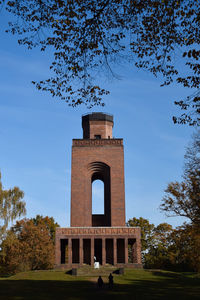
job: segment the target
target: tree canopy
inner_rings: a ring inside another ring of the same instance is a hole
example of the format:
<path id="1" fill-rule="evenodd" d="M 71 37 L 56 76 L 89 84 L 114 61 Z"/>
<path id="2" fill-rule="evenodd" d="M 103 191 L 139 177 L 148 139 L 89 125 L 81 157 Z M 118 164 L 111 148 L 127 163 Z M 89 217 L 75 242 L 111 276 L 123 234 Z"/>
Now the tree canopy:
<path id="1" fill-rule="evenodd" d="M 185 162 L 184 173 L 182 182 L 177 182 L 179 181 L 169 183 L 165 191 L 165 195 L 163 199 L 160 207 L 162 211 L 166 212 L 167 216 L 182 216 L 188 218 L 192 225 L 196 225 L 200 227 L 200 131 L 198 130 L 194 136 L 192 141 L 188 147 L 185 156 Z"/>
<path id="2" fill-rule="evenodd" d="M 15 187 L 11 189 L 5 190 L 2 185 L 1 178 L 1 172 L 0 175 L 0 241 L 8 226 L 9 222 L 14 220 L 18 217 L 25 215 L 26 212 L 25 203 L 26 202 L 22 201 L 24 194 L 18 187 Z"/>
<path id="3" fill-rule="evenodd" d="M 141 217 L 139 218 L 133 217 L 133 218 L 128 220 L 127 225 L 130 227 L 140 227 L 141 229 L 141 241 L 142 251 L 143 257 L 147 249 L 149 249 L 150 245 L 152 244 L 153 236 L 153 231 L 155 227 L 155 225 L 154 224 L 150 224 L 149 220 L 146 219 Z"/>
<path id="4" fill-rule="evenodd" d="M 137 218 L 133 217 L 135 218 L 129 219 L 127 225 L 132 227 L 133 226 L 139 226 L 141 229 L 141 234 L 142 256 L 142 260 L 144 267 L 149 268 L 161 268 L 166 269 L 172 267 L 172 263 L 170 257 L 172 253 L 170 250 L 171 240 L 171 235 L 174 231 L 171 225 L 166 223 L 162 223 L 157 226 L 150 224 L 149 220 L 145 219 L 141 217 Z"/>
<path id="5" fill-rule="evenodd" d="M 183 267 L 187 270 L 191 270 L 200 271 L 200 254 L 199 250 L 200 244 L 200 131 L 198 130 L 194 135 L 186 151 L 184 169 L 183 179 L 180 183 L 179 181 L 169 183 L 165 192 L 160 208 L 169 216 L 184 216 L 189 222 L 176 229 L 171 236 L 172 244 L 169 249 L 173 254 L 171 257 L 174 265 L 178 262 L 179 266 Z"/>
<path id="6" fill-rule="evenodd" d="M 20 221 L 17 221 L 15 225 L 8 231 L 5 239 L 2 244 L 2 251 L 0 259 L 2 265 L 5 273 L 14 273 L 22 271 L 34 270 L 43 269 L 48 269 L 53 267 L 54 261 L 54 245 L 48 230 L 44 222 L 39 222 L 38 224 L 34 224 L 34 221 L 29 219 L 24 219 Z"/>
<path id="7" fill-rule="evenodd" d="M 200 231 L 198 226 L 192 226 L 187 224 L 183 224 L 182 226 L 173 229 L 171 225 L 167 223 L 162 223 L 156 226 L 154 224 L 150 224 L 149 220 L 145 219 L 141 217 L 137 218 L 134 217 L 128 221 L 128 226 L 139 226 L 141 229 L 142 260 L 145 268 L 162 269 L 178 271 L 200 271 L 200 255 L 199 251 L 200 243 Z"/>
<path id="8" fill-rule="evenodd" d="M 59 224 L 56 222 L 55 221 L 53 217 L 47 217 L 49 216 L 44 217 L 40 215 L 36 215 L 36 217 L 31 219 L 31 220 L 35 226 L 39 226 L 37 225 L 41 224 L 45 225 L 47 230 L 48 230 L 50 238 L 52 239 L 53 243 L 55 243 L 55 235 L 56 227 L 59 227 Z"/>
<path id="9" fill-rule="evenodd" d="M 200 6 L 198 0 L 111 0 L 87 0 L 83 1 L 77 0 L 15 0 L 9 1 L 1 0 L 0 3 L 6 3 L 6 9 L 16 17 L 16 22 L 10 22 L 10 33 L 20 35 L 19 44 L 25 45 L 30 49 L 38 46 L 43 52 L 49 47 L 53 48 L 54 58 L 50 67 L 52 73 L 51 77 L 37 82 L 33 81 L 37 89 L 49 92 L 72 106 L 84 103 L 89 107 L 96 105 L 104 105 L 102 97 L 110 92 L 100 85 L 99 75 L 103 72 L 115 77 L 115 67 L 120 61 L 125 60 L 132 66 L 134 65 L 138 68 L 147 70 L 157 77 L 162 78 L 162 85 L 168 85 L 174 82 L 190 89 L 188 97 L 174 101 L 182 110 L 181 115 L 173 118 L 175 123 L 187 123 L 191 125 L 200 125 L 200 95 L 199 91 L 200 83 L 200 46 Z"/>

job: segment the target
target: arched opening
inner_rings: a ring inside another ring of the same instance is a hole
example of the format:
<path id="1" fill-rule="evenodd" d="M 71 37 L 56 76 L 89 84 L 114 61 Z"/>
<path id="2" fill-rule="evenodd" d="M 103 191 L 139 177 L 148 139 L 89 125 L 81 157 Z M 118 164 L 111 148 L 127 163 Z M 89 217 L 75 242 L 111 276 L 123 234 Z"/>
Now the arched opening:
<path id="1" fill-rule="evenodd" d="M 97 179 L 92 182 L 92 214 L 104 214 L 104 182 L 101 180 Z"/>
<path id="2" fill-rule="evenodd" d="M 91 202 L 92 212 L 91 210 L 92 216 L 92 226 L 96 227 L 97 226 L 111 226 L 111 198 L 110 189 L 111 191 L 110 182 L 110 167 L 104 163 L 100 162 L 94 162 L 90 164 L 89 164 L 88 168 L 90 172 L 91 176 Z M 93 182 L 94 184 L 94 188 L 97 184 L 96 191 L 96 197 L 98 193 L 99 199 L 97 199 L 98 205 L 95 203 L 93 203 L 93 199 L 95 192 L 95 188 L 93 192 Z M 96 184 L 94 183 L 97 182 Z"/>

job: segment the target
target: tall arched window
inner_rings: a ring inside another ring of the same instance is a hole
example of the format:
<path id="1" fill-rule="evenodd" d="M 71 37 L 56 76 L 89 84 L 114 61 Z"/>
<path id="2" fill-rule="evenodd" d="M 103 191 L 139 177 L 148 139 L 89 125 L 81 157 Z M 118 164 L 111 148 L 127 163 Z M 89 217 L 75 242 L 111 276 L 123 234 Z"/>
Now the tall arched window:
<path id="1" fill-rule="evenodd" d="M 101 180 L 97 180 L 99 179 L 92 181 L 92 214 L 104 214 L 104 182 Z"/>
<path id="2" fill-rule="evenodd" d="M 95 161 L 97 162 L 93 162 L 88 165 L 88 170 L 90 171 L 91 177 L 91 202 L 92 212 L 91 210 L 92 218 L 92 226 L 96 227 L 99 226 L 111 226 L 111 206 L 110 183 L 110 167 L 104 163 L 103 162 L 99 162 Z M 95 195 L 98 198 L 94 199 Z"/>

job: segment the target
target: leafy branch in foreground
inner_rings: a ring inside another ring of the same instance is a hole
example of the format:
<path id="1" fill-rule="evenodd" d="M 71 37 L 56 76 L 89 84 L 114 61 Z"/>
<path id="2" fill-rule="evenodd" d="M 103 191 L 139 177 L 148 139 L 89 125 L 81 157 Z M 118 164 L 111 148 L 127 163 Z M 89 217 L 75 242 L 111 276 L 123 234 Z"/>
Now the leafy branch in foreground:
<path id="1" fill-rule="evenodd" d="M 14 0 L 10 1 L 0 1 L 6 3 L 6 9 L 15 16 L 17 21 L 9 24 L 11 33 L 20 35 L 19 44 L 26 45 L 30 50 L 34 47 L 40 47 L 41 51 L 45 51 L 49 47 L 53 48 L 54 58 L 50 68 L 53 74 L 50 78 L 36 82 L 32 81 L 39 90 L 47 91 L 65 101 L 70 105 L 75 106 L 84 103 L 89 107 L 96 105 L 104 105 L 101 98 L 110 92 L 99 85 L 101 72 L 115 76 L 114 68 L 122 59 L 127 58 L 130 64 L 134 63 L 137 68 L 146 69 L 155 75 L 163 78 L 163 85 L 168 85 L 174 82 L 191 89 L 195 92 L 184 99 L 175 102 L 183 111 L 181 116 L 172 118 L 175 123 L 187 123 L 191 125 L 200 125 L 200 94 L 199 90 L 200 84 L 200 47 L 200 6 L 198 0 L 111 0 L 101 0 L 97 1 L 89 0 L 82 1 L 78 0 Z"/>

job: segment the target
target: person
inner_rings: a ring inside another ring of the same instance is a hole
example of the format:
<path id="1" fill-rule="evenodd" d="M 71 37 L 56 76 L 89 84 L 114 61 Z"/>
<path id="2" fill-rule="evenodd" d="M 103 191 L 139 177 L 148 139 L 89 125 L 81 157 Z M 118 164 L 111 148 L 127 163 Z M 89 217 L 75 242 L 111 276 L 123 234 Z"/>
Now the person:
<path id="1" fill-rule="evenodd" d="M 101 288 L 103 287 L 103 280 L 101 276 L 99 276 L 98 280 L 97 284 L 98 282 L 98 287 Z"/>
<path id="2" fill-rule="evenodd" d="M 108 278 L 109 280 L 109 288 L 113 288 L 113 277 L 111 273 L 110 274 Z"/>

